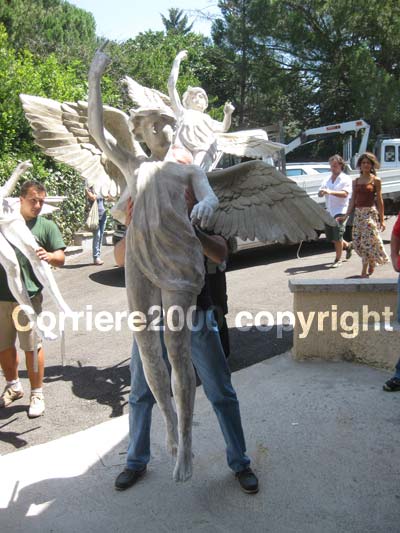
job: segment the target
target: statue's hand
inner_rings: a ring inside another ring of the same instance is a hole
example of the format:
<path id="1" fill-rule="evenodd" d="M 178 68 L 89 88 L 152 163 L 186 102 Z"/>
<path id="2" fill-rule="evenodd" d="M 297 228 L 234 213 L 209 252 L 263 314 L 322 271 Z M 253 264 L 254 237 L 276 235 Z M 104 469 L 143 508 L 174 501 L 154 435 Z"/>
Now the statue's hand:
<path id="1" fill-rule="evenodd" d="M 186 59 L 188 54 L 186 50 L 182 50 L 184 51 L 180 51 L 175 58 L 175 62 L 179 63 L 183 60 Z"/>
<path id="2" fill-rule="evenodd" d="M 193 225 L 198 225 L 202 228 L 206 228 L 214 211 L 213 205 L 205 199 L 196 204 L 193 208 L 190 217 Z"/>
<path id="3" fill-rule="evenodd" d="M 106 41 L 101 48 L 97 50 L 94 56 L 90 67 L 89 74 L 90 75 L 98 76 L 102 76 L 106 68 L 109 64 L 111 62 L 111 58 L 106 54 L 103 51 L 107 43 Z"/>
<path id="4" fill-rule="evenodd" d="M 21 171 L 22 172 L 24 172 L 33 166 L 30 160 L 26 160 L 18 164 L 18 165 L 17 169 Z"/>
<path id="5" fill-rule="evenodd" d="M 230 103 L 229 101 L 225 103 L 224 108 L 224 113 L 230 115 L 235 111 L 235 107 L 233 106 L 231 102 Z"/>

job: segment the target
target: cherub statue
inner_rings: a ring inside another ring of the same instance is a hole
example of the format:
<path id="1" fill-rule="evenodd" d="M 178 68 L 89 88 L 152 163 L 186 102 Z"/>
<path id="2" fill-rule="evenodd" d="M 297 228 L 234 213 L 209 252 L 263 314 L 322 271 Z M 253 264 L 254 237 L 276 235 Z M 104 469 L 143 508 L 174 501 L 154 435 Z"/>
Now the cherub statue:
<path id="1" fill-rule="evenodd" d="M 125 267 L 128 301 L 131 312 L 141 312 L 146 326 L 135 333 L 147 381 L 157 401 L 166 422 L 168 448 L 177 458 L 173 476 L 176 481 L 185 481 L 192 475 L 192 442 L 191 433 L 195 387 L 195 377 L 190 355 L 190 330 L 186 324 L 176 329 L 170 319 L 166 319 L 164 337 L 172 370 L 172 384 L 177 411 L 177 419 L 171 400 L 169 375 L 163 358 L 159 333 L 152 331 L 149 325 L 152 306 L 162 304 L 166 316 L 170 317 L 170 310 L 179 309 L 185 318 L 202 287 L 204 279 L 204 264 L 201 244 L 197 238 L 192 223 L 205 227 L 219 202 L 208 182 L 206 174 L 199 166 L 180 164 L 187 154 L 181 154 L 182 149 L 170 150 L 163 162 L 148 162 L 117 145 L 104 134 L 103 111 L 100 87 L 100 79 L 110 59 L 100 50 L 94 55 L 89 74 L 88 126 L 91 134 L 105 154 L 120 170 L 125 177 L 134 206 L 133 219 L 128 228 Z M 188 217 L 184 193 L 188 186 L 192 187 L 198 201 L 191 214 L 192 224 Z M 144 139 L 151 149 L 154 142 L 158 144 L 156 133 L 143 130 Z"/>
<path id="2" fill-rule="evenodd" d="M 21 215 L 14 207 L 9 199 L 19 179 L 25 171 L 32 167 L 30 161 L 26 161 L 19 164 L 7 182 L 0 189 L 0 262 L 5 269 L 10 290 L 16 300 L 28 314 L 39 338 L 43 336 L 48 340 L 52 340 L 57 337 L 49 330 L 38 328 L 37 316 L 32 307 L 30 299 L 21 277 L 21 273 L 18 260 L 13 246 L 19 249 L 28 259 L 38 280 L 49 292 L 58 306 L 66 315 L 70 316 L 72 312 L 64 300 L 56 283 L 50 267 L 47 262 L 40 260 L 40 248 Z"/>
<path id="3" fill-rule="evenodd" d="M 259 158 L 269 158 L 278 151 L 284 148 L 284 144 L 269 141 L 266 131 L 261 129 L 240 131 L 226 134 L 231 124 L 231 117 L 235 107 L 228 101 L 224 107 L 224 119 L 221 123 L 212 119 L 205 111 L 208 106 L 208 98 L 206 93 L 201 87 L 189 87 L 184 94 L 181 102 L 176 87 L 181 60 L 187 57 L 187 51 L 182 51 L 177 54 L 173 64 L 168 82 L 168 96 L 156 90 L 147 88 L 142 86 L 127 76 L 122 81 L 127 85 L 128 94 L 135 106 L 157 108 L 163 113 L 167 113 L 175 117 L 177 123 L 173 139 L 172 146 L 181 146 L 192 154 L 194 162 L 207 171 L 211 170 L 215 167 L 222 152 L 240 157 Z"/>
<path id="4" fill-rule="evenodd" d="M 173 141 L 173 145 L 180 146 L 188 150 L 193 155 L 193 162 L 206 170 L 210 170 L 217 154 L 217 147 L 216 134 L 228 131 L 231 124 L 231 120 L 232 114 L 235 108 L 230 102 L 226 102 L 224 108 L 224 117 L 223 122 L 219 122 L 211 118 L 205 111 L 208 106 L 208 98 L 206 92 L 200 87 L 188 87 L 182 98 L 181 102 L 176 86 L 179 73 L 180 62 L 187 57 L 187 51 L 181 51 L 175 57 L 168 82 L 168 92 L 173 110 L 177 119 L 177 126 Z"/>

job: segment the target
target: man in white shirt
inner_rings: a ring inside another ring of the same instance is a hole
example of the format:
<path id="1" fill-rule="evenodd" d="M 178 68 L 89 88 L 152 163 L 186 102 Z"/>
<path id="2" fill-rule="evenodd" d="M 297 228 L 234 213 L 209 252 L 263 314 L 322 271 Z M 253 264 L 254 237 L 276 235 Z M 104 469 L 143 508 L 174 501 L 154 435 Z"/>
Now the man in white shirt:
<path id="1" fill-rule="evenodd" d="M 351 242 L 346 242 L 343 238 L 346 226 L 345 221 L 340 223 L 337 218 L 342 216 L 346 212 L 351 197 L 352 187 L 352 180 L 350 176 L 346 175 L 343 171 L 345 164 L 343 158 L 339 155 L 330 156 L 329 162 L 332 174 L 329 179 L 324 181 L 321 186 L 318 193 L 320 197 L 324 196 L 327 209 L 331 216 L 336 219 L 337 227 L 326 226 L 325 229 L 326 238 L 334 243 L 336 255 L 332 268 L 335 268 L 341 265 L 342 250 L 346 250 L 346 259 L 350 259 L 353 247 Z"/>

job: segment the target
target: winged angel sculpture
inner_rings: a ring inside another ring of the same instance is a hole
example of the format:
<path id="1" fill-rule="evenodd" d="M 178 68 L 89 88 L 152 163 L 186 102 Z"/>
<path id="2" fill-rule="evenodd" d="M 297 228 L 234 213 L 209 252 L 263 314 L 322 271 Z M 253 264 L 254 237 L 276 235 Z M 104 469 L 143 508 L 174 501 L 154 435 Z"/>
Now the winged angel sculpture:
<path id="1" fill-rule="evenodd" d="M 125 78 L 130 96 L 137 107 L 129 115 L 102 104 L 100 81 L 109 59 L 101 50 L 96 53 L 89 72 L 89 102 L 60 103 L 44 98 L 20 95 L 26 116 L 32 127 L 36 142 L 46 154 L 75 168 L 95 190 L 114 190 L 114 194 L 130 195 L 134 201 L 133 219 L 128 228 L 125 264 L 129 308 L 133 312 L 140 311 L 147 319 L 151 306 L 163 303 L 164 312 L 177 305 L 183 310 L 184 316 L 202 287 L 204 274 L 202 250 L 192 224 L 211 230 L 228 238 L 234 236 L 282 243 L 313 239 L 332 219 L 292 181 L 262 161 L 250 161 L 231 168 L 205 173 L 199 164 L 206 167 L 212 166 L 216 144 L 224 143 L 232 153 L 250 156 L 269 155 L 281 147 L 267 141 L 266 134 L 242 132 L 227 135 L 225 126 L 220 127 L 209 145 L 194 153 L 181 135 L 182 117 L 174 113 L 174 106 L 164 94 L 143 87 L 132 80 Z M 166 322 L 164 336 L 173 373 L 172 384 L 177 411 L 177 417 L 170 398 L 170 381 L 162 356 L 159 334 L 146 327 L 135 333 L 147 380 L 166 421 L 168 448 L 177 458 L 173 476 L 176 481 L 185 481 L 192 474 L 191 430 L 195 387 L 195 381 L 190 356 L 190 331 L 186 328 L 177 331 Z M 191 215 L 190 225 L 183 190 L 191 184 L 198 202 Z M 176 68 L 183 56 L 178 55 L 169 80 L 177 76 Z M 138 142 L 145 142 L 152 155 L 147 156 Z M 181 164 L 195 160 L 198 164 Z M 204 113 L 204 105 L 197 110 Z"/>

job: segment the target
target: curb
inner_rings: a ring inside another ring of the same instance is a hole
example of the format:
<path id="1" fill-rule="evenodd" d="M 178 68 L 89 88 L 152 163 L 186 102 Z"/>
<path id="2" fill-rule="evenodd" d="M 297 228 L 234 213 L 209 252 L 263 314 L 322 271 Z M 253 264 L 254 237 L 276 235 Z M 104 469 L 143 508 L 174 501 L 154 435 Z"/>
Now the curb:
<path id="1" fill-rule="evenodd" d="M 81 246 L 69 246 L 64 250 L 65 256 L 67 256 L 76 255 L 83 252 L 83 247 Z"/>

